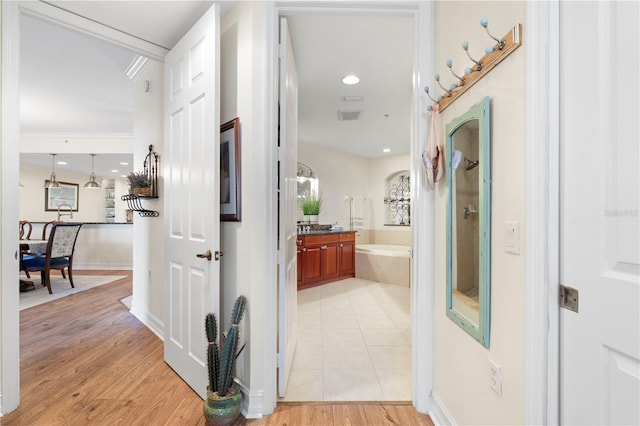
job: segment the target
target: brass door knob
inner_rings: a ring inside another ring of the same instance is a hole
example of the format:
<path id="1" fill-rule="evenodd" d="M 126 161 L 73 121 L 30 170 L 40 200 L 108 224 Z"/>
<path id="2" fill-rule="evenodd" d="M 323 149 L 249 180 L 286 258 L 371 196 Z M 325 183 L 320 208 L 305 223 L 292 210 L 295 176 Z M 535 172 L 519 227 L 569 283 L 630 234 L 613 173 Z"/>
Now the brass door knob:
<path id="1" fill-rule="evenodd" d="M 195 255 L 199 258 L 205 258 L 209 261 L 213 260 L 212 259 L 212 254 L 210 250 L 208 250 L 204 253 L 202 253 Z"/>

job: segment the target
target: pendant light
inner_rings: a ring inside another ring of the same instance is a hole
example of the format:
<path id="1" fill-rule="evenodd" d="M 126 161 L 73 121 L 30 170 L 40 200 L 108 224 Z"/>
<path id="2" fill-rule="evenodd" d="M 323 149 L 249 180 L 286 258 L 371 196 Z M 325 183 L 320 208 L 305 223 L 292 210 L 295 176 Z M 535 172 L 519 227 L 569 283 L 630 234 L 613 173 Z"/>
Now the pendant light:
<path id="1" fill-rule="evenodd" d="M 96 179 L 94 171 L 94 158 L 96 154 L 90 154 L 91 158 L 91 164 L 92 164 L 91 168 L 91 172 L 89 181 L 84 185 L 84 188 L 93 189 L 98 189 L 102 186 L 96 182 Z"/>
<path id="2" fill-rule="evenodd" d="M 55 168 L 55 156 L 58 154 L 53 153 L 49 155 L 53 156 L 52 157 L 52 171 L 50 180 L 45 180 L 45 184 L 44 187 L 47 188 L 58 188 L 60 187 L 59 183 L 56 181 Z"/>

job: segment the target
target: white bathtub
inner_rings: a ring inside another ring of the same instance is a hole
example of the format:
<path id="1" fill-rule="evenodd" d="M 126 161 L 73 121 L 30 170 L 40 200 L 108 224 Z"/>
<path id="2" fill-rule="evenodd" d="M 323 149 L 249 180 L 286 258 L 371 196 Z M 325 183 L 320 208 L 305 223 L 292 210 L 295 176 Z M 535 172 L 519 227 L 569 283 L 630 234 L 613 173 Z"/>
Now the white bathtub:
<path id="1" fill-rule="evenodd" d="M 411 251 L 410 246 L 380 244 L 356 244 L 356 277 L 373 281 L 398 285 L 405 287 L 410 287 L 411 277 L 410 269 Z"/>

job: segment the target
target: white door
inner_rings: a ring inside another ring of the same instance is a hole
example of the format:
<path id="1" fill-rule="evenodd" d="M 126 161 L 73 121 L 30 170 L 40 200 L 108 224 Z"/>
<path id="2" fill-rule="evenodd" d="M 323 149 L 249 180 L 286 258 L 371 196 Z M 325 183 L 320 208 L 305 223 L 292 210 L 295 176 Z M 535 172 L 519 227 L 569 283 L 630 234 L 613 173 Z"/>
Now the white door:
<path id="1" fill-rule="evenodd" d="M 298 87 L 297 74 L 286 19 L 282 18 L 280 24 L 280 77 L 279 97 L 280 101 L 279 192 L 279 254 L 279 307 L 278 360 L 278 386 L 279 396 L 284 397 L 296 345 L 297 321 L 297 251 L 296 247 L 297 235 L 297 155 Z"/>
<path id="2" fill-rule="evenodd" d="M 640 120 L 638 71 L 640 52 L 640 4 L 636 2 L 560 2 L 560 36 L 561 68 L 560 86 L 561 150 L 561 283 L 578 290 L 578 313 L 561 308 L 561 402 L 561 424 L 573 425 L 584 424 L 640 424 L 640 280 L 639 171 Z"/>
<path id="3" fill-rule="evenodd" d="M 204 321 L 206 313 L 214 312 L 219 321 L 219 263 L 215 257 L 210 260 L 195 255 L 219 251 L 219 142 L 220 138 L 219 99 L 219 6 L 213 5 L 165 58 L 165 154 L 164 158 L 165 208 L 165 243 L 166 247 L 165 272 L 165 360 L 200 396 L 205 397 L 207 384 Z"/>

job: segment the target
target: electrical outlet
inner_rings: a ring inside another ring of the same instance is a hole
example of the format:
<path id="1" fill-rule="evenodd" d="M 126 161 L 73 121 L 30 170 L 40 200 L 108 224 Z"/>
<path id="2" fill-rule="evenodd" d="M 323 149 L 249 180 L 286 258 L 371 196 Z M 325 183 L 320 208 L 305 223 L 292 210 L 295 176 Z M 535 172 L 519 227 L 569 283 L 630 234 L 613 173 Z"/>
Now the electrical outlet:
<path id="1" fill-rule="evenodd" d="M 501 367 L 497 364 L 493 360 L 489 359 L 490 369 L 490 386 L 501 399 L 502 393 L 502 376 Z"/>

